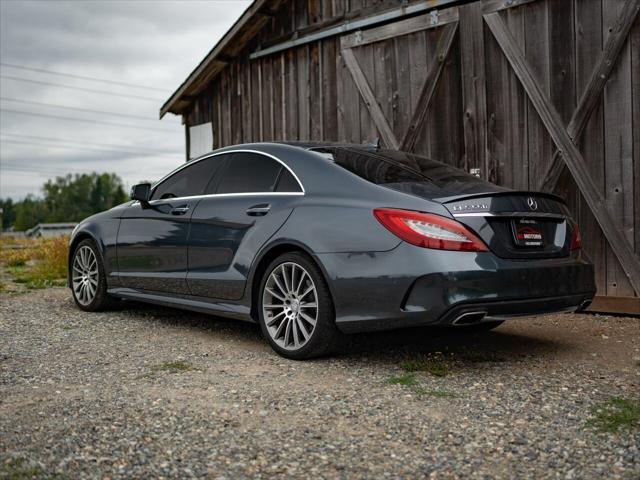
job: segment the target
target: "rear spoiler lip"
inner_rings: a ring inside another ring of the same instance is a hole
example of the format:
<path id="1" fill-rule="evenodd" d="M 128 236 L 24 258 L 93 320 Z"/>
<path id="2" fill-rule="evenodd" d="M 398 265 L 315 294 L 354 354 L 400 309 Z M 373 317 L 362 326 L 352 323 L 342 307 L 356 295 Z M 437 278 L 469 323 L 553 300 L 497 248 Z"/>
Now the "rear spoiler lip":
<path id="1" fill-rule="evenodd" d="M 501 190 L 502 191 L 490 191 L 477 193 L 454 195 L 445 197 L 433 198 L 433 201 L 445 204 L 457 201 L 476 198 L 502 196 L 527 196 L 542 197 L 551 199 L 561 203 L 566 206 L 565 200 L 561 197 L 557 195 L 543 192 L 510 190 L 505 191 Z"/>

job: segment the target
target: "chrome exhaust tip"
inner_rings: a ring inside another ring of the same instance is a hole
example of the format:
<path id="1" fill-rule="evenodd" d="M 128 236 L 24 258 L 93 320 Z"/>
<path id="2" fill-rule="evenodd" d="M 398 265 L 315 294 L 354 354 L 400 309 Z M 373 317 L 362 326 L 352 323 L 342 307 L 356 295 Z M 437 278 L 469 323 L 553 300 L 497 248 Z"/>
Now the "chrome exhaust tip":
<path id="1" fill-rule="evenodd" d="M 482 311 L 477 311 L 475 312 L 467 312 L 463 313 L 456 318 L 452 323 L 452 325 L 460 326 L 464 326 L 473 325 L 482 322 L 488 312 Z"/>

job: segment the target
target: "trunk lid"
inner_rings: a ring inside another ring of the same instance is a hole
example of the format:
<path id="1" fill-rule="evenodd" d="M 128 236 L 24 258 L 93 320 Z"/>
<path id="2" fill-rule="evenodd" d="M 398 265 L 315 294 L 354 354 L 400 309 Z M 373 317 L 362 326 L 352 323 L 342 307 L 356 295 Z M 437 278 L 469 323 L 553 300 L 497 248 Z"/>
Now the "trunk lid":
<path id="1" fill-rule="evenodd" d="M 552 195 L 534 192 L 497 192 L 488 194 L 460 195 L 435 199 L 443 204 L 455 219 L 475 232 L 498 257 L 517 259 L 550 258 L 568 256 L 570 252 L 570 235 L 572 226 L 569 222 L 570 215 L 566 206 L 560 198 Z"/>

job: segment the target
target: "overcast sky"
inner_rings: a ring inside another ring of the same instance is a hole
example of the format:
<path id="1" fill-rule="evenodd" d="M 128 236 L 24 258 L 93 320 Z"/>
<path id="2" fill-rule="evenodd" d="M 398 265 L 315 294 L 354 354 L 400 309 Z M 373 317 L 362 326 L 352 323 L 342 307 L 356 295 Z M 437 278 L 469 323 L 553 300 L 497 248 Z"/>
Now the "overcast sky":
<path id="1" fill-rule="evenodd" d="M 240 15 L 251 2 L 247 0 L 158 1 L 148 0 L 67 1 L 49 0 L 32 1 L 0 0 L 0 197 L 22 198 L 30 193 L 39 194 L 39 188 L 48 178 L 75 172 L 114 172 L 122 177 L 127 187 L 141 180 L 155 180 L 184 161 L 184 131 L 178 117 L 168 114 L 162 121 L 158 120 L 159 108 Z M 144 86 L 141 88 L 88 80 L 17 68 L 17 66 Z M 116 115 L 61 108 L 59 106 L 115 113 Z M 86 91 L 82 89 L 122 94 L 128 97 Z M 69 89 L 50 83 L 74 87 Z M 101 122 L 131 126 L 107 125 Z"/>

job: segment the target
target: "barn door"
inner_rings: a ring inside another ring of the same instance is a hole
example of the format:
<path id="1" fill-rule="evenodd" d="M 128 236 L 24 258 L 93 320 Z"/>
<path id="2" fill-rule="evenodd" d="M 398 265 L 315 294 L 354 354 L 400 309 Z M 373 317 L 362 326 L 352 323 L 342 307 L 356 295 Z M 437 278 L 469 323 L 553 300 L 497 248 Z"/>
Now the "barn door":
<path id="1" fill-rule="evenodd" d="M 640 0 L 628 0 L 612 3 L 607 8 L 599 1 L 557 2 L 517 0 L 509 3 L 484 1 L 480 12 L 487 40 L 495 43 L 524 92 L 528 108 L 528 142 L 537 142 L 538 150 L 529 150 L 529 189 L 557 192 L 562 175 L 573 186 L 566 190 L 567 196 L 577 190 L 608 243 L 604 258 L 594 258 L 599 274 L 599 292 L 611 295 L 627 295 L 640 294 L 640 256 L 634 250 L 634 216 L 640 213 L 634 199 L 638 185 L 633 183 L 633 129 L 632 104 L 639 100 L 632 92 L 632 82 L 629 34 L 640 9 Z M 535 28 L 533 42 L 527 39 L 527 20 Z M 594 232 L 585 239 L 588 245 L 599 232 Z M 589 125 L 589 136 L 583 140 L 583 133 Z M 593 43 L 590 49 L 583 48 L 588 41 Z M 600 172 L 593 168 L 595 163 L 601 166 Z M 495 85 L 487 84 L 487 89 L 497 89 Z M 601 24 L 597 24 L 598 15 L 602 15 Z M 593 140 L 600 141 L 600 146 L 594 146 Z M 603 177 L 609 177 L 607 184 L 603 184 Z M 571 31 L 576 18 L 579 24 Z M 607 279 L 603 285 L 602 272 Z"/>
<path id="2" fill-rule="evenodd" d="M 341 53 L 339 66 L 338 117 L 342 140 L 357 143 L 373 141 L 377 136 L 386 148 L 418 152 L 460 167 L 462 147 L 456 139 L 462 134 L 459 63 L 454 45 L 457 41 L 457 7 L 439 13 L 435 12 L 341 37 Z"/>
<path id="3" fill-rule="evenodd" d="M 631 296 L 640 294 L 640 189 L 637 180 L 640 169 L 640 136 L 640 70 L 638 66 L 640 0 L 562 0 L 482 0 L 342 36 L 338 76 L 338 127 L 343 141 L 361 143 L 379 137 L 387 148 L 397 148 L 422 154 L 468 170 L 476 169 L 488 180 L 517 189 L 555 192 L 564 196 L 585 228 L 585 248 L 595 262 L 600 295 Z M 635 41 L 628 40 L 633 24 Z"/>

